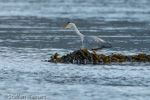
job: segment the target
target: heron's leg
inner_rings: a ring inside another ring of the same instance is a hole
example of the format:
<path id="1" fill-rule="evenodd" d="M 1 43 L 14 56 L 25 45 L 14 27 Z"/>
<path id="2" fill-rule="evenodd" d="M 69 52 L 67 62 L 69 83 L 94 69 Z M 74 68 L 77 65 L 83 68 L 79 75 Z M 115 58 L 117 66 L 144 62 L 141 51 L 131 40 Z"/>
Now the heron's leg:
<path id="1" fill-rule="evenodd" d="M 84 49 L 84 46 L 82 45 L 81 49 Z"/>

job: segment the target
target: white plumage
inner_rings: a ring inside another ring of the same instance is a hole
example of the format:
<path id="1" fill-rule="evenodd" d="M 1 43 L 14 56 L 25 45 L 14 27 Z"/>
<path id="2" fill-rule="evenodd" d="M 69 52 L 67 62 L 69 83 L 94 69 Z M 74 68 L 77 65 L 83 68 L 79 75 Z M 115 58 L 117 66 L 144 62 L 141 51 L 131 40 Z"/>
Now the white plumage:
<path id="1" fill-rule="evenodd" d="M 95 36 L 87 36 L 80 33 L 80 31 L 79 31 L 74 23 L 68 22 L 66 26 L 61 29 L 73 27 L 77 34 L 78 35 L 80 36 L 82 43 L 82 45 L 83 49 L 87 49 L 86 48 L 90 50 L 99 50 L 105 48 L 111 48 L 112 47 L 111 44 L 110 44 L 103 40 Z"/>

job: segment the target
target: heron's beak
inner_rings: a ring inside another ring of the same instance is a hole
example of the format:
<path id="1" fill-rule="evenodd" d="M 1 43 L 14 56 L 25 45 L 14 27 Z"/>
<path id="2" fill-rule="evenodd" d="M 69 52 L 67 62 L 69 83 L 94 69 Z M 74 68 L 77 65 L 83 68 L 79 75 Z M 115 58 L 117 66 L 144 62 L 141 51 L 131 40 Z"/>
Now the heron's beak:
<path id="1" fill-rule="evenodd" d="M 66 28 L 67 28 L 68 25 L 67 25 L 62 28 L 60 29 L 62 30 Z"/>
<path id="2" fill-rule="evenodd" d="M 61 30 L 65 29 L 66 28 L 70 28 L 72 26 L 69 25 L 64 26 L 66 27 L 61 28 Z"/>

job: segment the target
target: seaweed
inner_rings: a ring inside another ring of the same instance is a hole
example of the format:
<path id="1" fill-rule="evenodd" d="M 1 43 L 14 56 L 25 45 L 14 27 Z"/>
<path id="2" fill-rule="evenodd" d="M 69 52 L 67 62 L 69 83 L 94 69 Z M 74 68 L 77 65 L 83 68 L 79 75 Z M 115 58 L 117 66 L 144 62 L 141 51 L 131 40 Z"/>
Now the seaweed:
<path id="1" fill-rule="evenodd" d="M 91 53 L 86 49 L 81 49 L 76 51 L 75 51 L 68 54 L 61 56 L 63 57 L 58 57 L 58 53 L 57 52 L 49 58 L 51 59 L 49 60 L 45 60 L 46 62 L 59 63 L 57 62 L 61 63 L 65 63 L 80 64 L 95 64 L 93 65 L 102 64 L 109 64 L 113 62 L 115 63 L 128 62 L 150 62 L 150 55 L 143 54 L 131 55 L 133 56 L 129 55 L 124 55 L 117 53 L 118 54 L 113 54 L 106 56 L 108 55 L 100 54 L 98 55 L 94 50 L 93 53 Z"/>

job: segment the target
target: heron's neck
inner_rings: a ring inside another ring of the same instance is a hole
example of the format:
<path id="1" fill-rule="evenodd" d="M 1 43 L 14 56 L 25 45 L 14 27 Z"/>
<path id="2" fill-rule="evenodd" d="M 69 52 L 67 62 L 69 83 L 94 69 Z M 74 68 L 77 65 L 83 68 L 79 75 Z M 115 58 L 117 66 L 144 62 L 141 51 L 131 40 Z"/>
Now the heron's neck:
<path id="1" fill-rule="evenodd" d="M 81 34 L 79 30 L 77 28 L 75 24 L 72 25 L 74 29 L 79 36 L 83 36 L 83 34 Z"/>

